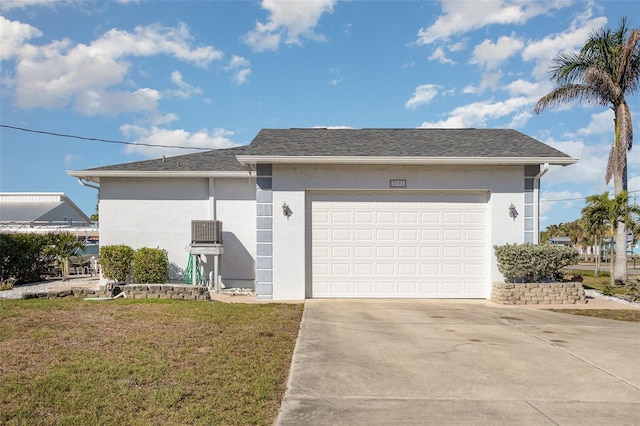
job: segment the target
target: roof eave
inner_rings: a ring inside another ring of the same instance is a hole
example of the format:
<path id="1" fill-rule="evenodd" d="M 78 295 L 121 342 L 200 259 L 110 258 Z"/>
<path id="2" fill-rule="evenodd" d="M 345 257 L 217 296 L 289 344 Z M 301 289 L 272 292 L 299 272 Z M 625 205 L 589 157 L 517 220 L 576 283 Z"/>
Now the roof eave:
<path id="1" fill-rule="evenodd" d="M 199 177 L 208 178 L 246 178 L 248 171 L 143 171 L 121 170 L 104 170 L 100 171 L 82 170 L 76 171 L 67 171 L 67 174 L 73 177 L 84 179 L 99 183 L 99 178 L 137 177 L 161 177 L 165 178 L 169 177 L 178 178 L 195 178 Z"/>
<path id="2" fill-rule="evenodd" d="M 254 155 L 238 155 L 237 160 L 244 165 L 269 164 L 383 164 L 410 165 L 520 165 L 541 164 L 560 165 L 564 166 L 577 163 L 578 159 L 570 157 L 410 157 L 388 156 L 276 156 Z"/>

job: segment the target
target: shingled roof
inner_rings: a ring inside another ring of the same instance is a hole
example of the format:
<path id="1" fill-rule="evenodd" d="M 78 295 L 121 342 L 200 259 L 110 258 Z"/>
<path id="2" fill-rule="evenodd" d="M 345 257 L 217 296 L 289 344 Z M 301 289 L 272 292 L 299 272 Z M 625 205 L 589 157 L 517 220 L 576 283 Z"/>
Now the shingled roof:
<path id="1" fill-rule="evenodd" d="M 511 129 L 337 129 L 309 128 L 307 129 L 262 129 L 242 155 L 253 156 L 324 156 L 337 157 L 341 156 L 388 157 L 532 157 L 571 157 L 533 138 Z"/>
<path id="2" fill-rule="evenodd" d="M 298 129 L 262 129 L 250 145 L 150 160 L 133 162 L 68 172 L 72 176 L 99 181 L 99 177 L 136 175 L 159 176 L 229 175 L 238 176 L 247 171 L 247 164 L 288 162 L 293 163 L 332 162 L 341 163 L 366 161 L 384 163 L 430 163 L 535 164 L 545 162 L 564 165 L 575 163 L 577 160 L 537 140 L 512 129 L 347 129 L 302 128 Z"/>
<path id="3" fill-rule="evenodd" d="M 236 156 L 242 154 L 246 150 L 246 146 L 200 152 L 178 156 L 125 163 L 82 170 L 84 172 L 124 171 L 151 172 L 180 172 L 187 171 L 191 172 L 230 171 L 246 171 L 246 167 L 241 165 L 237 160 Z"/>

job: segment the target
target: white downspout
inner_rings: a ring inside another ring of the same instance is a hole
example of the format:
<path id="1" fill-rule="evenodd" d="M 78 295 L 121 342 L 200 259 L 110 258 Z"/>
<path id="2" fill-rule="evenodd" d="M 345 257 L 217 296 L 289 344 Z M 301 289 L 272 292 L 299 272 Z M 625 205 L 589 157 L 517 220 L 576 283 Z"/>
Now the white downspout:
<path id="1" fill-rule="evenodd" d="M 99 186 L 93 185 L 86 182 L 83 182 L 83 178 L 78 178 L 77 180 L 80 185 L 87 187 L 93 188 L 99 190 L 100 188 Z"/>
<path id="2" fill-rule="evenodd" d="M 217 214 L 215 194 L 215 178 L 211 177 L 209 179 L 209 219 L 212 220 L 217 220 Z"/>
<path id="3" fill-rule="evenodd" d="M 546 174 L 549 169 L 549 163 L 544 163 L 541 170 L 539 172 L 534 178 L 534 191 L 533 195 L 534 207 L 535 218 L 534 223 L 534 238 L 533 240 L 534 244 L 539 244 L 540 236 L 540 207 L 539 196 L 540 180 L 543 175 Z"/>

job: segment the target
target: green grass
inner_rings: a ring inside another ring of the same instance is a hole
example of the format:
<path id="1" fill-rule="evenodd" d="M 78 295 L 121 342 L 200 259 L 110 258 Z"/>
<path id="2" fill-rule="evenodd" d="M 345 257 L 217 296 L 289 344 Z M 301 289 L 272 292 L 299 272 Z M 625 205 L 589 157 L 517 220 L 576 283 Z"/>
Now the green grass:
<path id="1" fill-rule="evenodd" d="M 574 274 L 580 274 L 583 278 L 582 284 L 585 289 L 593 289 L 602 292 L 605 286 L 610 285 L 611 281 L 610 277 L 609 272 L 605 271 L 600 271 L 600 275 L 596 277 L 594 274 L 594 271 L 589 270 L 571 269 L 567 275 L 570 277 Z M 617 294 L 625 294 L 627 290 L 623 287 L 619 286 L 612 289 Z"/>
<path id="2" fill-rule="evenodd" d="M 284 392 L 303 305 L 269 304 L 252 305 L 162 300 L 128 300 L 105 302 L 66 300 L 0 301 L 0 424 L 32 425 L 85 424 L 273 424 Z"/>

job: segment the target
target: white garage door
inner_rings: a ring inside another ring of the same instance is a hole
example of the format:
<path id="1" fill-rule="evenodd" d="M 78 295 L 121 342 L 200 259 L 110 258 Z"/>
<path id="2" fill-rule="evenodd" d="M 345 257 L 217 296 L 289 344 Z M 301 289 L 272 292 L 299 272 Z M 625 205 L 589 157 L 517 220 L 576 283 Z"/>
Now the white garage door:
<path id="1" fill-rule="evenodd" d="M 312 297 L 343 298 L 485 298 L 488 272 L 487 217 L 486 209 L 488 194 L 395 195 L 369 194 L 317 195 L 312 198 Z"/>

